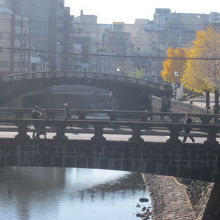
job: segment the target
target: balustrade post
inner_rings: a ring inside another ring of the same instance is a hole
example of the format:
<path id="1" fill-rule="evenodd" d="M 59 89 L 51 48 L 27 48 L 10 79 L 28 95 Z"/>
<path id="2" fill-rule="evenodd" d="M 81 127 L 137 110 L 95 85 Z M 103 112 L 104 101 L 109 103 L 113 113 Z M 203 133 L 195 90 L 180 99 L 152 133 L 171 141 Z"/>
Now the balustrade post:
<path id="1" fill-rule="evenodd" d="M 218 140 L 217 142 L 216 137 L 217 129 L 215 127 L 211 127 L 207 129 L 207 139 L 203 142 L 206 144 L 218 144 Z"/>
<path id="2" fill-rule="evenodd" d="M 58 124 L 56 127 L 56 135 L 52 138 L 55 140 L 68 140 L 68 138 L 65 134 L 66 126 L 65 124 Z"/>
<path id="3" fill-rule="evenodd" d="M 116 121 L 117 120 L 117 116 L 116 112 L 109 112 L 108 115 L 111 121 Z"/>
<path id="4" fill-rule="evenodd" d="M 141 138 L 141 130 L 139 126 L 130 126 L 130 127 L 132 130 L 132 136 L 129 140 L 129 142 L 136 143 L 140 143 L 144 142 L 143 138 Z"/>
<path id="5" fill-rule="evenodd" d="M 28 125 L 24 122 L 19 122 L 18 124 L 17 122 L 18 133 L 15 137 L 15 139 L 20 140 L 29 140 L 30 138 L 28 134 L 27 136 L 27 129 L 28 131 L 27 126 Z"/>
<path id="6" fill-rule="evenodd" d="M 177 127 L 175 126 L 170 127 L 168 128 L 170 132 L 170 137 L 167 141 L 167 142 L 172 143 L 181 143 L 181 142 L 178 137 L 179 137 L 179 131 Z"/>
<path id="7" fill-rule="evenodd" d="M 23 114 L 24 116 L 23 111 L 22 109 L 16 109 L 15 112 L 15 117 L 18 118 L 23 118 Z"/>
<path id="8" fill-rule="evenodd" d="M 101 125 L 95 125 L 95 131 L 94 135 L 91 139 L 91 141 L 98 142 L 102 142 L 106 141 L 106 139 L 103 135 L 103 131 L 104 127 Z"/>
<path id="9" fill-rule="evenodd" d="M 180 118 L 180 116 L 176 115 L 169 115 L 170 118 L 172 122 L 177 123 L 179 122 Z"/>
<path id="10" fill-rule="evenodd" d="M 78 119 L 81 120 L 85 120 L 86 118 L 86 113 L 84 112 L 78 112 Z"/>
<path id="11" fill-rule="evenodd" d="M 144 112 L 142 116 L 141 114 L 140 121 L 145 121 L 143 122 L 149 121 L 151 116 L 146 112 Z"/>
<path id="12" fill-rule="evenodd" d="M 55 112 L 53 111 L 48 111 L 47 113 L 48 119 L 55 119 Z"/>
<path id="13" fill-rule="evenodd" d="M 200 116 L 200 120 L 201 120 L 203 124 L 209 124 L 212 118 L 211 116 L 207 115 L 202 115 L 204 116 Z"/>

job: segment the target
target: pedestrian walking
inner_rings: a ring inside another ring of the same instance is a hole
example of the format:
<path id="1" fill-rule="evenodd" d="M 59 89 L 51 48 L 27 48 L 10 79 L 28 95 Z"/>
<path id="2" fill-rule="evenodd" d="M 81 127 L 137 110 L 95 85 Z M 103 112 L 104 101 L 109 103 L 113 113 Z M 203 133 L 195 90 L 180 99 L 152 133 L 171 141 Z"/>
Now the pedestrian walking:
<path id="1" fill-rule="evenodd" d="M 67 119 L 71 118 L 71 114 L 70 110 L 69 105 L 68 103 L 64 103 L 64 109 L 65 119 Z"/>
<path id="2" fill-rule="evenodd" d="M 182 142 L 185 143 L 188 137 L 192 140 L 193 144 L 195 141 L 195 139 L 191 136 L 190 135 L 190 126 L 187 126 L 192 123 L 192 119 L 189 114 L 190 113 L 186 113 L 185 122 L 184 123 L 186 124 L 185 128 L 185 132 L 184 137 Z"/>
<path id="3" fill-rule="evenodd" d="M 48 117 L 47 118 L 47 113 L 46 109 L 42 109 L 41 113 L 40 114 L 39 118 L 42 119 L 39 123 L 36 136 L 38 138 L 40 138 L 40 135 L 44 135 L 44 139 L 46 139 L 46 125 Z"/>
<path id="4" fill-rule="evenodd" d="M 32 111 L 32 119 L 39 119 L 40 112 L 40 108 L 37 106 L 36 105 Z M 39 124 L 38 121 L 33 121 L 33 125 L 34 129 L 33 131 L 32 138 L 36 138 L 36 136 Z"/>

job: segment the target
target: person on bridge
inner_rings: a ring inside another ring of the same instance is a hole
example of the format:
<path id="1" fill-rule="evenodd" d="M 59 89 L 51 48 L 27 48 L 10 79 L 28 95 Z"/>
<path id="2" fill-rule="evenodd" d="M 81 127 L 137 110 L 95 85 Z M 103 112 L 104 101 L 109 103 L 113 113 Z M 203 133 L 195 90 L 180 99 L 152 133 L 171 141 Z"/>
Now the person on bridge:
<path id="1" fill-rule="evenodd" d="M 42 109 L 42 110 L 39 117 L 39 118 L 44 120 L 40 121 L 39 125 L 38 126 L 36 137 L 36 138 L 40 138 L 40 135 L 44 135 L 44 139 L 46 139 L 46 125 L 48 117 L 47 118 L 47 113 L 46 109 Z"/>
<path id="2" fill-rule="evenodd" d="M 65 119 L 67 119 L 71 118 L 71 113 L 69 108 L 69 104 L 68 103 L 64 103 L 64 109 Z"/>
<path id="3" fill-rule="evenodd" d="M 188 136 L 192 141 L 194 144 L 195 140 L 191 135 L 190 137 L 190 127 L 188 126 L 185 127 L 185 132 L 184 137 L 182 142 L 185 143 L 187 139 Z M 186 113 L 185 124 L 188 125 L 186 124 L 191 124 L 192 123 L 192 119 L 189 114 L 190 113 Z"/>
<path id="4" fill-rule="evenodd" d="M 32 119 L 39 119 L 40 112 L 40 108 L 37 106 L 36 105 L 32 111 Z M 38 121 L 34 121 L 33 124 L 34 130 L 33 131 L 32 138 L 36 138 L 36 136 L 38 129 L 38 125 L 39 125 Z"/>

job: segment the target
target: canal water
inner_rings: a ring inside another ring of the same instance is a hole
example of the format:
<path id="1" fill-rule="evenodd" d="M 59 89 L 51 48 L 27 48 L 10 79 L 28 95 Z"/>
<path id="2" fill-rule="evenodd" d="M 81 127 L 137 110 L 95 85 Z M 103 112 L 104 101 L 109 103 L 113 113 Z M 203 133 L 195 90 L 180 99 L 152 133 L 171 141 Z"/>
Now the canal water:
<path id="1" fill-rule="evenodd" d="M 139 203 L 139 197 L 150 198 L 140 174 L 127 172 L 105 170 L 66 168 L 23 168 L 11 167 L 9 168 L 0 168 L 0 220 L 91 220 L 130 220 L 141 219 L 135 216 L 141 212 L 141 208 L 150 206 L 150 201 L 147 203 Z M 141 207 L 136 207 L 138 203 Z"/>

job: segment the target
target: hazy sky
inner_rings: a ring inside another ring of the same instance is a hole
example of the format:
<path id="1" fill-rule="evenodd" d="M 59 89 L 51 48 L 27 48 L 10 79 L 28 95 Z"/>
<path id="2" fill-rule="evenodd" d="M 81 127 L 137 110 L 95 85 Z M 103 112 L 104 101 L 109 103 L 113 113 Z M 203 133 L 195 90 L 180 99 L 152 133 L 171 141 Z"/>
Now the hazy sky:
<path id="1" fill-rule="evenodd" d="M 111 23 L 114 21 L 123 21 L 127 23 L 134 23 L 135 18 L 145 18 L 152 19 L 154 14 L 155 8 L 170 8 L 172 12 L 202 13 L 209 13 L 214 11 L 216 12 L 220 12 L 220 5 L 219 0 L 211 0 L 207 1 L 201 0 L 65 0 L 66 4 L 64 5 L 71 7 L 71 13 L 77 16 L 80 14 L 80 10 L 84 10 L 84 14 L 92 14 L 98 16 L 98 23 Z"/>

